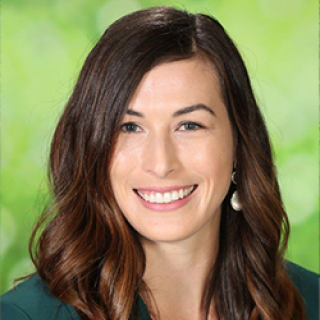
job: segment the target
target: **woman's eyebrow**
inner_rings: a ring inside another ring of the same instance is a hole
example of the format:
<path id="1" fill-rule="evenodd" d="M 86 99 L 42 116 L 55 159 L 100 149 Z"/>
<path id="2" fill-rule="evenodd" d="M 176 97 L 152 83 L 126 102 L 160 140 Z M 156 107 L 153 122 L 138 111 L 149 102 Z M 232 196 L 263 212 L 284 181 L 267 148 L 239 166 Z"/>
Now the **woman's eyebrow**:
<path id="1" fill-rule="evenodd" d="M 215 112 L 212 109 L 205 105 L 201 103 L 198 104 L 186 107 L 176 111 L 173 115 L 173 117 L 175 117 L 192 112 L 198 110 L 204 110 L 210 113 L 211 115 L 216 116 Z M 125 112 L 129 115 L 140 117 L 144 118 L 144 114 L 136 111 L 129 109 Z"/>
<path id="2" fill-rule="evenodd" d="M 204 110 L 210 113 L 211 115 L 216 116 L 215 112 L 212 109 L 205 105 L 201 103 L 198 104 L 186 107 L 177 111 L 173 114 L 173 117 L 175 117 L 188 113 L 198 110 Z"/>

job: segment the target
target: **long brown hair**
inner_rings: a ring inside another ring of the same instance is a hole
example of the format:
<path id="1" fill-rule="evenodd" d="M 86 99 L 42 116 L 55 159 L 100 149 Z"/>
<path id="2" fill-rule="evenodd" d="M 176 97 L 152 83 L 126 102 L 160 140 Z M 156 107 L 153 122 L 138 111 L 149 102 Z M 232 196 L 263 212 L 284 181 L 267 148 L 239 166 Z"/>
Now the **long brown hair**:
<path id="1" fill-rule="evenodd" d="M 146 258 L 137 233 L 126 221 L 116 201 L 110 184 L 109 169 L 110 162 L 119 131 L 119 125 L 131 98 L 142 78 L 149 70 L 160 63 L 191 58 L 200 55 L 212 62 L 219 77 L 224 100 L 237 141 L 237 189 L 243 205 L 242 212 L 235 212 L 229 205 L 232 187 L 222 205 L 219 252 L 215 264 L 208 277 L 202 300 L 203 319 L 207 319 L 212 304 L 220 320 L 280 320 L 306 319 L 302 300 L 286 274 L 283 255 L 287 246 L 289 230 L 288 218 L 283 208 L 269 140 L 264 122 L 255 100 L 245 66 L 235 46 L 217 20 L 205 14 L 192 14 L 169 7 L 154 7 L 135 12 L 120 19 L 108 28 L 87 58 L 74 89 L 57 126 L 51 146 L 49 176 L 52 189 L 52 205 L 46 210 L 33 233 L 30 243 L 30 252 L 38 273 L 49 286 L 53 295 L 74 307 L 83 319 L 100 320 L 127 320 L 135 306 L 139 295 L 144 297 L 150 312 L 155 313 L 151 308 L 151 294 L 143 280 Z M 46 224 L 37 242 L 37 235 Z"/>

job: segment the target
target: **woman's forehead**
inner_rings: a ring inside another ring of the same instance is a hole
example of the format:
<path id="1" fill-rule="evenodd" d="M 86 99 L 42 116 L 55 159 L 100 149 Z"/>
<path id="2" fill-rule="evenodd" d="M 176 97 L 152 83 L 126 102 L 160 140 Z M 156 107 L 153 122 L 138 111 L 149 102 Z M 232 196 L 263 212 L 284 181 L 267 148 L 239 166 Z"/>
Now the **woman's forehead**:
<path id="1" fill-rule="evenodd" d="M 208 104 L 209 103 L 215 103 L 222 100 L 221 96 L 219 79 L 215 70 L 213 64 L 201 58 L 198 57 L 190 59 L 163 63 L 155 67 L 145 74 L 137 88 L 129 104 L 129 109 L 138 108 L 147 108 L 147 106 L 154 105 L 160 106 L 162 103 L 166 105 L 176 105 L 180 107 L 200 103 Z"/>

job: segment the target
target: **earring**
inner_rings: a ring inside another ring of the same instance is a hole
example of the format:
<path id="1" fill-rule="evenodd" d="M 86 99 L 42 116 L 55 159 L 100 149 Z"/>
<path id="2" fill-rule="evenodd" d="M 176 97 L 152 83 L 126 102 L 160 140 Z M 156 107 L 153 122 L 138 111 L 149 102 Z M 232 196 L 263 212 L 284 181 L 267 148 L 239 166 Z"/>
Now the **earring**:
<path id="1" fill-rule="evenodd" d="M 234 191 L 230 200 L 231 207 L 236 211 L 241 211 L 242 207 L 237 191 Z M 232 182 L 236 185 L 236 172 L 235 170 L 232 174 L 231 178 Z"/>

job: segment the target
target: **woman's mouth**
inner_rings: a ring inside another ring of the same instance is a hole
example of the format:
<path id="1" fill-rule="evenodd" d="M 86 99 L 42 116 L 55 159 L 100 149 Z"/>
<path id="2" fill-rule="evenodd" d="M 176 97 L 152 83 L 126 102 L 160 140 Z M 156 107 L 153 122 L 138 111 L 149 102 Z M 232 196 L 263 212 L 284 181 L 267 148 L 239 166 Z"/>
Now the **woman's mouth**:
<path id="1" fill-rule="evenodd" d="M 171 190 L 165 191 L 147 190 L 133 189 L 142 203 L 146 207 L 153 210 L 160 211 L 166 211 L 180 208 L 182 206 L 188 202 L 191 196 L 196 189 L 198 185 L 190 185 L 192 186 L 183 187 Z"/>

